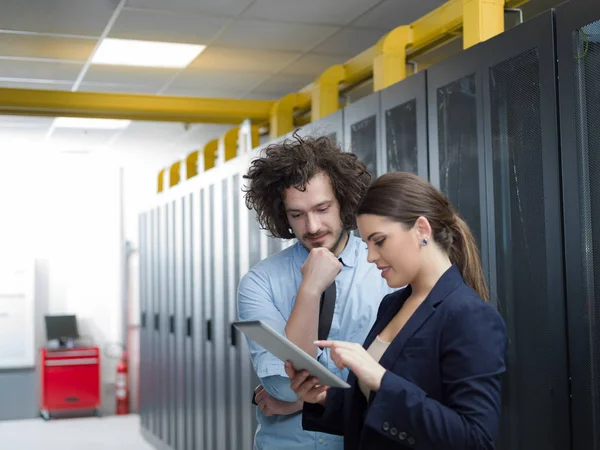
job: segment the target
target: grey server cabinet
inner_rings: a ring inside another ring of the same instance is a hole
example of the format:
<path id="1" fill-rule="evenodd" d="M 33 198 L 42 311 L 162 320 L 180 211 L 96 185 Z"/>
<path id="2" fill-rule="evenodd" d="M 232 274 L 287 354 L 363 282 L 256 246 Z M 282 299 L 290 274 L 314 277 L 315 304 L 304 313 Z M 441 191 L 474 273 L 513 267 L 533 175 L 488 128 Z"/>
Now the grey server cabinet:
<path id="1" fill-rule="evenodd" d="M 428 70 L 428 87 L 431 179 L 446 192 L 476 233 L 487 269 L 491 299 L 505 319 L 509 338 L 506 373 L 503 380 L 503 404 L 499 448 L 512 450 L 536 448 L 559 449 L 569 448 L 569 402 L 561 238 L 560 179 L 556 115 L 556 90 L 553 12 L 548 12 L 452 58 Z"/>
<path id="2" fill-rule="evenodd" d="M 167 442 L 174 450 L 177 446 L 177 369 L 178 359 L 175 335 L 176 294 L 175 277 L 176 270 L 175 263 L 176 252 L 175 243 L 175 212 L 176 200 L 170 200 L 167 205 L 167 259 L 167 322 L 168 326 L 167 343 L 168 396 L 167 400 L 168 404 L 168 437 Z"/>
<path id="3" fill-rule="evenodd" d="M 158 362 L 158 367 L 161 375 L 160 379 L 161 401 L 159 406 L 161 417 L 161 425 L 159 437 L 165 442 L 170 443 L 170 414 L 172 393 L 170 388 L 171 384 L 170 364 L 172 363 L 170 356 L 169 340 L 169 316 L 170 312 L 169 297 L 170 293 L 169 272 L 169 259 L 170 259 L 168 242 L 169 226 L 169 205 L 165 204 L 160 207 L 160 221 L 159 230 L 160 250 L 158 259 L 160 274 L 160 306 L 159 323 L 161 357 Z"/>
<path id="4" fill-rule="evenodd" d="M 562 169 L 566 274 L 572 404 L 573 450 L 599 449 L 600 444 L 600 320 L 600 185 L 597 180 L 600 166 L 600 4 L 596 1 L 572 1 L 556 9 L 558 67 L 559 78 Z"/>
<path id="5" fill-rule="evenodd" d="M 185 207 L 185 195 L 174 200 L 174 227 L 173 231 L 174 241 L 174 259 L 173 263 L 174 271 L 174 313 L 175 363 L 175 375 L 176 404 L 174 416 L 176 421 L 175 426 L 175 441 L 174 448 L 177 450 L 184 450 L 185 440 L 185 362 L 186 358 L 185 351 L 185 312 L 183 259 L 184 255 L 184 242 L 183 238 Z"/>
<path id="6" fill-rule="evenodd" d="M 344 149 L 346 145 L 344 141 L 343 122 L 343 110 L 338 110 L 332 114 L 310 123 L 301 128 L 299 132 L 301 136 L 311 135 L 312 136 L 326 136 L 335 141 Z"/>
<path id="7" fill-rule="evenodd" d="M 208 241 L 206 236 L 208 232 L 205 216 L 205 196 L 206 188 L 194 191 L 193 207 L 191 214 L 193 255 L 192 259 L 193 285 L 192 297 L 193 311 L 192 329 L 193 345 L 193 382 L 194 398 L 193 407 L 194 415 L 193 419 L 194 439 L 193 449 L 204 449 L 206 436 L 205 429 L 205 416 L 211 413 L 206 410 L 205 382 L 207 363 L 205 351 L 207 332 L 204 305 L 207 284 L 206 271 L 205 246 Z"/>
<path id="8" fill-rule="evenodd" d="M 183 393 L 184 399 L 182 403 L 183 409 L 183 420 L 184 438 L 180 446 L 180 450 L 194 450 L 195 415 L 194 406 L 194 363 L 195 357 L 194 353 L 192 323 L 194 315 L 194 305 L 192 297 L 194 288 L 193 255 L 194 243 L 192 239 L 194 222 L 194 214 L 197 210 L 194 203 L 195 199 L 194 193 L 188 193 L 182 200 L 183 238 L 182 242 L 183 254 L 182 281 L 184 289 L 183 314 L 184 323 L 182 324 L 184 353 L 184 380 Z"/>
<path id="9" fill-rule="evenodd" d="M 381 91 L 380 96 L 381 114 L 381 132 L 378 158 L 380 170 L 379 174 L 400 171 L 414 173 L 425 179 L 429 179 L 428 162 L 427 109 L 427 100 L 426 71 L 422 71 L 407 78 Z"/>
<path id="10" fill-rule="evenodd" d="M 385 173 L 385 168 L 382 164 L 381 158 L 377 158 L 380 152 L 381 123 L 380 116 L 380 93 L 376 92 L 359 100 L 355 103 L 346 106 L 343 111 L 344 133 L 344 141 L 346 150 L 356 154 L 359 159 L 366 164 L 368 171 L 375 177 Z"/>
<path id="11" fill-rule="evenodd" d="M 203 246 L 204 254 L 204 295 L 202 301 L 206 333 L 203 347 L 203 362 L 202 375 L 204 395 L 203 407 L 204 411 L 204 444 L 203 448 L 216 448 L 215 428 L 216 424 L 215 412 L 216 394 L 214 387 L 214 378 L 215 366 L 214 362 L 215 344 L 213 300 L 215 288 L 214 269 L 214 254 L 215 250 L 214 239 L 215 228 L 213 219 L 214 213 L 214 194 L 215 188 L 213 184 L 204 189 L 204 209 L 202 218 L 204 222 Z"/>
<path id="12" fill-rule="evenodd" d="M 139 294 L 140 316 L 139 367 L 140 367 L 139 384 L 140 395 L 139 400 L 139 411 L 141 427 L 148 430 L 148 398 L 147 393 L 148 377 L 147 372 L 149 344 L 147 340 L 146 315 L 148 310 L 148 306 L 146 282 L 148 275 L 146 272 L 147 263 L 147 227 L 149 223 L 148 217 L 150 213 L 141 213 L 138 218 L 138 231 L 139 277 Z"/>
<path id="13" fill-rule="evenodd" d="M 151 430 L 154 435 L 161 438 L 163 433 L 162 431 L 163 413 L 162 405 L 163 399 L 162 393 L 163 389 L 162 376 L 162 337 L 160 332 L 162 301 L 162 282 L 160 264 L 161 250 L 160 232 L 161 226 L 161 207 L 155 207 L 152 211 L 151 233 L 152 247 L 151 261 L 152 283 L 152 338 L 151 344 L 152 350 L 152 389 L 151 404 L 152 426 Z"/>

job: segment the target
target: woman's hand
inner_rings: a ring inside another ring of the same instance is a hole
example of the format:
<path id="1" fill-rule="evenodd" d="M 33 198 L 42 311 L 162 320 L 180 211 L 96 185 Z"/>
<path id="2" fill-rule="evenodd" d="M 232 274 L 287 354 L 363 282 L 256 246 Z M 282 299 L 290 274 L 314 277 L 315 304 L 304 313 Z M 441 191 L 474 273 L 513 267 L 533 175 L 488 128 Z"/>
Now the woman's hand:
<path id="1" fill-rule="evenodd" d="M 330 355 L 333 361 L 341 371 L 347 367 L 372 391 L 378 391 L 381 385 L 381 381 L 386 371 L 386 369 L 379 364 L 360 344 L 340 341 L 329 340 L 315 341 L 316 345 L 323 348 L 330 348 Z"/>
<path id="2" fill-rule="evenodd" d="M 279 400 L 269 395 L 262 385 L 260 385 L 255 389 L 256 396 L 255 398 L 258 405 L 258 409 L 266 416 L 279 415 L 287 415 L 294 414 L 302 410 L 302 401 L 297 401 L 292 403 Z"/>
<path id="3" fill-rule="evenodd" d="M 285 370 L 291 381 L 290 387 L 302 401 L 309 403 L 318 403 L 324 406 L 326 399 L 326 391 L 330 387 L 319 385 L 317 377 L 309 377 L 309 374 L 307 370 L 297 371 L 293 368 L 291 363 L 288 360 L 285 364 Z"/>

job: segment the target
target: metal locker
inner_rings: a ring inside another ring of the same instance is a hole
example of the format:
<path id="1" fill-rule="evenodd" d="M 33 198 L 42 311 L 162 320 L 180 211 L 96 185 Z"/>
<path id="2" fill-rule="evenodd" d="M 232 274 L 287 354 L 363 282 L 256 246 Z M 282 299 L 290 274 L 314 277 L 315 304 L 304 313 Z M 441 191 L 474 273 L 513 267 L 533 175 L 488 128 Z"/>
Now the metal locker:
<path id="1" fill-rule="evenodd" d="M 174 321 L 175 359 L 175 371 L 176 375 L 175 379 L 176 399 L 175 418 L 176 422 L 175 435 L 175 443 L 174 448 L 177 450 L 183 450 L 185 443 L 185 380 L 184 376 L 185 372 L 185 323 L 183 258 L 184 246 L 183 234 L 184 228 L 185 202 L 185 195 L 174 202 L 174 268 L 174 279 L 175 283 L 174 296 L 174 313 L 175 317 Z"/>
<path id="2" fill-rule="evenodd" d="M 206 337 L 205 317 L 203 304 L 205 296 L 206 277 L 205 273 L 204 242 L 207 231 L 205 224 L 205 190 L 201 189 L 195 201 L 192 214 L 193 254 L 192 277 L 193 283 L 193 312 L 192 331 L 194 371 L 193 370 L 194 402 L 193 406 L 194 414 L 194 450 L 206 448 L 205 420 L 206 410 L 205 381 L 206 359 L 205 355 Z"/>
<path id="3" fill-rule="evenodd" d="M 194 439 L 195 417 L 194 404 L 195 397 L 194 388 L 194 357 L 193 334 L 193 318 L 194 314 L 193 307 L 194 278 L 195 273 L 193 270 L 193 253 L 195 246 L 193 231 L 195 222 L 194 214 L 197 210 L 195 203 L 195 195 L 191 193 L 184 198 L 183 223 L 183 254 L 184 258 L 183 262 L 184 304 L 185 328 L 184 348 L 185 360 L 184 391 L 185 406 L 184 417 L 184 425 L 185 435 L 184 444 L 180 447 L 185 450 L 192 450 L 195 448 Z"/>
<path id="4" fill-rule="evenodd" d="M 204 295 L 202 301 L 206 331 L 204 343 L 203 387 L 204 391 L 204 435 L 205 439 L 203 449 L 214 449 L 216 443 L 214 434 L 215 398 L 214 379 L 213 374 L 215 369 L 214 364 L 214 343 L 215 339 L 213 325 L 214 317 L 213 313 L 214 279 L 214 223 L 213 219 L 214 201 L 214 184 L 205 190 L 203 220 L 205 229 L 203 235 L 205 281 L 204 286 Z"/>
<path id="5" fill-rule="evenodd" d="M 223 270 L 227 260 L 227 254 L 224 242 L 224 217 L 227 199 L 224 194 L 227 189 L 227 178 L 211 186 L 211 214 L 213 226 L 211 244 L 213 271 L 212 281 L 213 285 L 212 308 L 213 330 L 214 334 L 213 357 L 211 365 L 212 369 L 214 398 L 213 409 L 214 425 L 214 450 L 225 449 L 227 438 L 226 412 L 228 403 L 227 380 L 230 375 L 228 369 L 228 350 L 229 332 L 227 322 L 224 297 L 227 280 L 227 273 Z"/>
<path id="6" fill-rule="evenodd" d="M 161 395 L 160 406 L 159 404 L 161 418 L 160 437 L 163 442 L 169 441 L 169 388 L 170 384 L 169 359 L 169 314 L 168 293 L 169 285 L 168 260 L 169 260 L 167 239 L 168 233 L 168 215 L 169 209 L 167 203 L 160 208 L 160 224 L 159 229 L 160 251 L 157 259 L 160 273 L 160 311 L 159 315 L 160 351 L 160 357 L 158 363 L 158 368 L 160 375 L 159 384 L 159 388 Z"/>
<path id="7" fill-rule="evenodd" d="M 147 400 L 146 396 L 147 372 L 146 363 L 147 365 L 147 348 L 145 320 L 145 316 L 147 312 L 147 297 L 146 282 L 147 276 L 146 271 L 147 261 L 146 236 L 147 213 L 143 213 L 138 216 L 138 225 L 139 285 L 140 324 L 139 333 L 139 366 L 140 370 L 139 377 L 139 412 L 141 428 L 148 429 L 147 416 Z"/>
<path id="8" fill-rule="evenodd" d="M 402 171 L 414 173 L 425 179 L 429 179 L 428 160 L 426 70 L 415 74 L 381 91 L 380 95 L 381 111 L 381 133 L 378 157 L 382 173 Z"/>
<path id="9" fill-rule="evenodd" d="M 344 120 L 344 139 L 347 151 L 354 153 L 360 160 L 366 164 L 368 170 L 374 177 L 385 172 L 385 167 L 381 167 L 381 162 L 377 157 L 381 145 L 380 140 L 381 131 L 380 108 L 380 93 L 376 92 L 348 106 L 343 110 Z"/>

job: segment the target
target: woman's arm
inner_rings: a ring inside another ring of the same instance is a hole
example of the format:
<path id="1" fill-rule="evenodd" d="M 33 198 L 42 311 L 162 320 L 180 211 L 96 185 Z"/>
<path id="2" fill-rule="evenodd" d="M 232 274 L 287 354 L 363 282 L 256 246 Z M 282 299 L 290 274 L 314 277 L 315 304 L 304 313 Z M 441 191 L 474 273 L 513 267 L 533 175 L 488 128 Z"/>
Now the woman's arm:
<path id="1" fill-rule="evenodd" d="M 383 376 L 380 387 L 369 408 L 364 424 L 375 431 L 392 438 L 389 430 L 396 428 L 395 439 L 401 439 L 415 448 L 450 450 L 456 449 L 469 450 L 493 449 L 496 438 L 500 414 L 501 394 L 501 375 L 505 370 L 506 332 L 503 320 L 493 308 L 483 302 L 462 305 L 447 321 L 441 336 L 441 377 L 444 399 L 443 404 L 427 396 L 426 392 L 404 378 L 389 371 Z"/>

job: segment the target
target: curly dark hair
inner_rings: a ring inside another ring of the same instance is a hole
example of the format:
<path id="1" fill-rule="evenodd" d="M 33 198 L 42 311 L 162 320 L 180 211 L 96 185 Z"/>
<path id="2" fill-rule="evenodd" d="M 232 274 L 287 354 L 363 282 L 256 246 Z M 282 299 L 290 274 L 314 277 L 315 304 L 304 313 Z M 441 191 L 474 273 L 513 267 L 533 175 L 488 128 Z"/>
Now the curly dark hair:
<path id="1" fill-rule="evenodd" d="M 356 228 L 356 210 L 371 181 L 371 175 L 364 164 L 352 153 L 342 151 L 338 144 L 326 136 L 312 137 L 300 137 L 296 131 L 292 138 L 269 145 L 263 150 L 264 154 L 252 161 L 248 173 L 243 177 L 249 180 L 248 187 L 244 189 L 247 208 L 256 210 L 258 220 L 262 228 L 268 230 L 273 237 L 288 239 L 296 237 L 292 231 L 286 213 L 283 201 L 283 192 L 292 186 L 300 190 L 305 190 L 307 182 L 320 172 L 328 175 L 340 207 L 341 219 L 344 229 L 349 231 Z"/>

